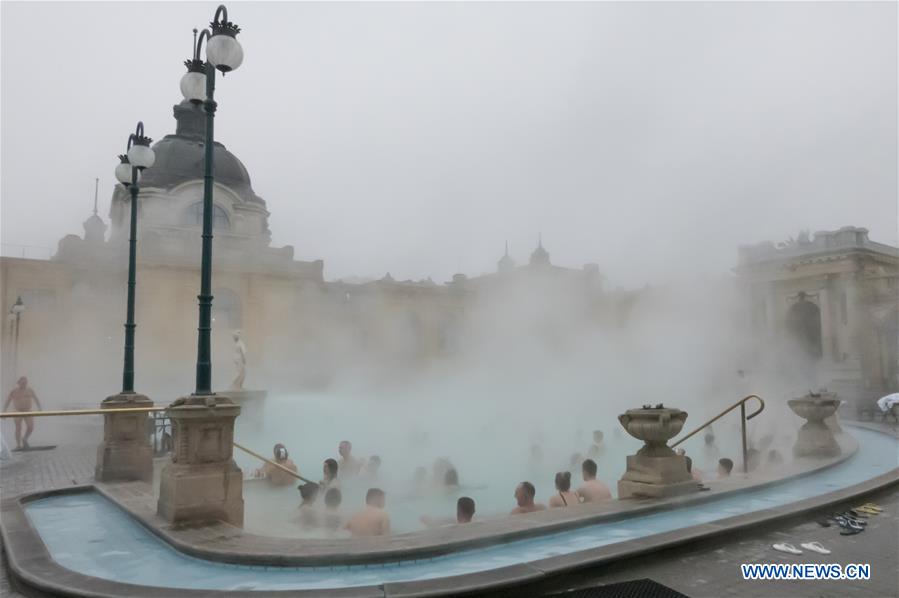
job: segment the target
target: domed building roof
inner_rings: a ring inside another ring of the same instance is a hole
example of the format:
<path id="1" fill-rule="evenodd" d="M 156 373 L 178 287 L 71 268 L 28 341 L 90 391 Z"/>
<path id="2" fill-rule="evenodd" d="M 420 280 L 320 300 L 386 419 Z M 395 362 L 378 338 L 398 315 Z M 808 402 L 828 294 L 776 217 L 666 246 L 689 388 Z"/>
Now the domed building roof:
<path id="1" fill-rule="evenodd" d="M 204 175 L 205 147 L 205 114 L 201 106 L 185 100 L 174 107 L 174 116 L 177 122 L 176 132 L 166 136 L 152 146 L 155 153 L 155 161 L 153 166 L 143 171 L 140 181 L 141 187 L 154 187 L 169 189 L 188 181 L 202 179 Z M 220 143 L 214 142 L 214 173 L 216 182 L 229 187 L 245 201 L 264 205 L 264 200 L 253 192 L 248 171 L 239 159 Z"/>

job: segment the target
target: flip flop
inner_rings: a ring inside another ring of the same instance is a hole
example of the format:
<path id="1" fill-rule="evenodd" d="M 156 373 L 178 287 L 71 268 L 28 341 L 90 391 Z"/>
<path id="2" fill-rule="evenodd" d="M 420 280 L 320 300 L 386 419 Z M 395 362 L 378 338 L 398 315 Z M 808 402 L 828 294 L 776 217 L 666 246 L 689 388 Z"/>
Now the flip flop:
<path id="1" fill-rule="evenodd" d="M 870 502 L 860 506 L 864 507 L 862 508 L 866 508 L 881 512 L 883 511 L 883 508 L 878 505 Z"/>
<path id="2" fill-rule="evenodd" d="M 802 551 L 797 549 L 793 545 L 786 543 L 779 543 L 772 546 L 774 549 L 778 551 L 795 555 L 802 554 Z"/>
<path id="3" fill-rule="evenodd" d="M 814 540 L 814 542 L 805 543 L 801 544 L 801 547 L 808 550 L 822 554 L 829 554 L 832 552 L 825 548 L 818 542 Z"/>
<path id="4" fill-rule="evenodd" d="M 870 517 L 870 513 L 866 513 L 866 512 L 855 509 L 849 509 L 846 513 L 858 519 L 867 519 Z"/>
<path id="5" fill-rule="evenodd" d="M 841 530 L 840 534 L 844 536 L 848 536 L 857 534 L 862 532 L 864 530 L 862 529 L 857 529 L 845 528 Z"/>
<path id="6" fill-rule="evenodd" d="M 868 506 L 860 506 L 852 509 L 860 513 L 864 513 L 868 515 L 879 515 L 882 511 L 877 510 L 872 508 Z"/>

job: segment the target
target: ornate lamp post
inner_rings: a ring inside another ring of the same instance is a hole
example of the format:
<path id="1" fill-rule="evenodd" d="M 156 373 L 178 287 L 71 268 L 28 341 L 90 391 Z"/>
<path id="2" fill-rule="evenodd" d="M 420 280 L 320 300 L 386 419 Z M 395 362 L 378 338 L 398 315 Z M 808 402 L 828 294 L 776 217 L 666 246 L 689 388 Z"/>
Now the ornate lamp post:
<path id="1" fill-rule="evenodd" d="M 182 78 L 180 86 L 185 99 L 195 103 L 202 103 L 206 116 L 204 185 L 202 233 L 201 284 L 199 299 L 198 350 L 195 395 L 211 395 L 211 314 L 213 297 L 211 288 L 212 260 L 214 165 L 214 119 L 217 105 L 214 99 L 215 71 L 230 72 L 238 68 L 243 60 L 243 50 L 235 36 L 241 31 L 237 25 L 229 21 L 226 7 L 222 4 L 217 8 L 210 29 L 204 29 L 195 43 L 193 58 L 185 61 L 187 72 Z M 206 61 L 201 61 L 200 54 L 204 40 L 206 40 Z"/>
<path id="2" fill-rule="evenodd" d="M 12 378 L 14 379 L 18 377 L 17 366 L 17 355 L 21 313 L 25 311 L 25 305 L 20 295 L 11 307 L 8 315 L 12 328 L 11 332 L 13 336 L 12 343 Z"/>
<path id="3" fill-rule="evenodd" d="M 149 398 L 134 391 L 134 342 L 136 325 L 134 321 L 136 276 L 136 247 L 139 181 L 141 171 L 153 165 L 156 156 L 150 146 L 152 140 L 144 135 L 143 122 L 138 122 L 135 132 L 129 136 L 125 154 L 119 156 L 120 163 L 115 170 L 116 179 L 130 192 L 130 230 L 123 377 L 121 393 L 105 398 L 100 407 L 104 409 L 139 407 L 150 407 L 154 404 Z M 104 416 L 104 438 L 98 449 L 95 477 L 100 481 L 131 480 L 135 479 L 151 481 L 153 472 L 152 453 L 147 432 L 147 414 L 111 413 Z"/>
<path id="4" fill-rule="evenodd" d="M 129 259 L 128 268 L 127 299 L 125 331 L 125 344 L 122 394 L 134 394 L 134 338 L 136 325 L 134 319 L 136 276 L 136 244 L 138 207 L 137 202 L 139 190 L 138 181 L 142 170 L 153 165 L 155 158 L 153 150 L 149 147 L 152 140 L 144 135 L 143 122 L 138 122 L 135 133 L 129 136 L 125 154 L 119 156 L 121 163 L 115 168 L 115 174 L 118 181 L 129 190 L 131 199 L 130 212 Z"/>
<path id="5" fill-rule="evenodd" d="M 172 402 L 168 410 L 172 425 L 174 446 L 171 461 L 162 469 L 157 514 L 167 520 L 178 524 L 219 519 L 238 526 L 243 524 L 244 505 L 242 496 L 243 476 L 233 459 L 233 434 L 235 421 L 241 407 L 228 397 L 213 394 L 211 384 L 211 348 L 213 201 L 214 177 L 214 118 L 217 105 L 214 99 L 215 70 L 227 73 L 239 67 L 243 59 L 243 51 L 236 38 L 240 28 L 228 20 L 227 9 L 221 4 L 215 13 L 210 30 L 203 30 L 195 41 L 193 57 L 185 62 L 187 70 L 179 85 L 186 100 L 203 105 L 206 116 L 201 275 L 195 393 Z M 204 39 L 206 43 L 206 62 L 200 58 Z"/>

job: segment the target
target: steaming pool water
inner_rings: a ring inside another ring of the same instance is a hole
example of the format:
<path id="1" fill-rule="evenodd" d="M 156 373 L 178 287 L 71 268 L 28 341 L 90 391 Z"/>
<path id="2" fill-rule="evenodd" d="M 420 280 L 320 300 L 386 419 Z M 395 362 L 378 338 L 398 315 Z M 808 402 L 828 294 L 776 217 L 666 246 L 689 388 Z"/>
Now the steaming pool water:
<path id="1" fill-rule="evenodd" d="M 269 457 L 275 443 L 285 443 L 302 476 L 317 481 L 321 479 L 324 458 L 338 458 L 337 449 L 340 440 L 352 440 L 354 455 L 364 458 L 377 454 L 383 462 L 377 479 L 359 477 L 341 480 L 343 515 L 363 507 L 366 489 L 375 485 L 385 490 L 394 534 L 424 529 L 420 516 L 454 517 L 456 499 L 463 495 L 475 498 L 478 518 L 507 514 L 516 505 L 512 493 L 518 483 L 527 479 L 537 488 L 537 500 L 545 503 L 555 491 L 553 479 L 557 471 L 571 471 L 573 489 L 581 483 L 580 462 L 587 456 L 595 428 L 605 432 L 601 452 L 594 457 L 599 467 L 599 477 L 615 493 L 616 482 L 624 472 L 627 457 L 643 445 L 625 433 L 610 409 L 605 416 L 592 404 L 583 409 L 556 409 L 543 414 L 494 411 L 482 406 L 471 418 L 462 418 L 459 401 L 402 399 L 361 401 L 357 398 L 331 394 L 275 397 L 244 405 L 235 434 L 236 442 Z M 300 500 L 296 485 L 273 487 L 264 481 L 248 481 L 244 487 L 245 529 L 257 534 L 282 537 L 324 537 L 330 532 L 303 527 L 294 521 Z M 411 482 L 415 468 L 425 467 L 431 477 L 432 465 L 437 458 L 448 458 L 458 471 L 461 488 L 447 493 L 431 485 L 422 492 Z M 705 455 L 700 438 L 687 446 L 698 468 L 713 472 L 718 456 Z M 235 459 L 247 477 L 262 464 L 256 459 L 235 449 Z M 722 434 L 734 442 L 718 440 L 724 455 L 738 455 L 736 435 Z M 535 460 L 530 453 L 534 444 L 540 445 L 541 456 Z M 571 465 L 574 454 L 582 455 L 575 465 Z"/>
<path id="2" fill-rule="evenodd" d="M 625 519 L 590 525 L 577 529 L 434 558 L 379 565 L 324 567 L 266 567 L 234 565 L 201 560 L 177 552 L 103 497 L 93 492 L 52 496 L 25 505 L 27 515 L 55 561 L 64 567 L 86 575 L 127 583 L 175 588 L 230 590 L 273 590 L 337 588 L 437 578 L 477 572 L 574 552 L 708 522 L 727 517 L 782 505 L 854 485 L 889 471 L 897 466 L 897 439 L 861 428 L 849 428 L 859 443 L 859 452 L 841 464 L 810 475 L 755 490 L 749 490 L 701 504 Z"/>

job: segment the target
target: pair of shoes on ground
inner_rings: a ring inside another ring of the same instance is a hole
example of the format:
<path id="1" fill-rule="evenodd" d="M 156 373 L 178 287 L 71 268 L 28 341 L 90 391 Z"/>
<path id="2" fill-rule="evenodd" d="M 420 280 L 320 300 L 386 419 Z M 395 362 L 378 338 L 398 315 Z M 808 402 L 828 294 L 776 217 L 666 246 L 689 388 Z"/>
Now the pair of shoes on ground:
<path id="1" fill-rule="evenodd" d="M 803 553 L 803 551 L 788 543 L 779 543 L 773 545 L 773 548 L 778 551 L 790 554 L 798 555 Z M 820 554 L 830 554 L 831 552 L 818 542 L 801 543 L 801 547 L 812 552 L 816 552 Z"/>
<path id="2" fill-rule="evenodd" d="M 867 522 L 853 515 L 850 511 L 840 513 L 834 513 L 833 518 L 841 528 L 841 535 L 852 535 L 863 532 L 867 524 Z"/>
<path id="3" fill-rule="evenodd" d="M 852 510 L 856 512 L 856 513 L 869 515 L 878 515 L 883 512 L 883 509 L 879 506 L 873 503 L 866 503 L 866 504 L 856 507 Z"/>

